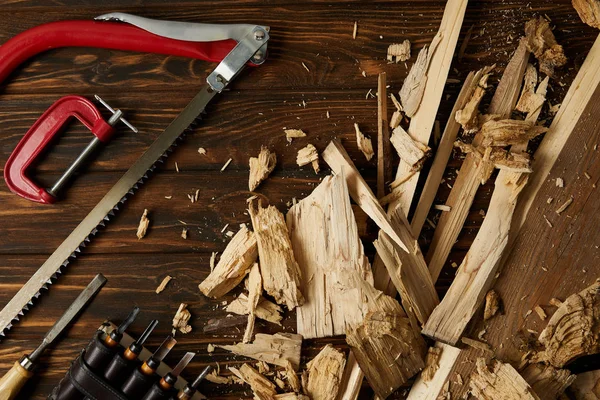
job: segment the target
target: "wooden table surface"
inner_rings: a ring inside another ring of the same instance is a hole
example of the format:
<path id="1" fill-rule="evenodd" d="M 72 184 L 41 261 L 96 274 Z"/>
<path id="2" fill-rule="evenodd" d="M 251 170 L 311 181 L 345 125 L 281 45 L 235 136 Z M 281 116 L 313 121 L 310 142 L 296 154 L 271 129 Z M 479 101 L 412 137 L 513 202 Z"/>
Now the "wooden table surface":
<path id="1" fill-rule="evenodd" d="M 136 304 L 143 310 L 130 332 L 138 335 L 149 320 L 157 317 L 161 323 L 147 345 L 154 349 L 170 331 L 171 320 L 180 302 L 190 303 L 192 334 L 178 336 L 179 343 L 166 360 L 172 364 L 188 350 L 198 354 L 183 375 L 191 380 L 207 363 L 240 364 L 243 360 L 219 349 L 208 355 L 207 344 L 227 344 L 240 341 L 243 331 L 204 335 L 201 329 L 210 318 L 226 316 L 222 300 L 231 301 L 239 290 L 219 300 L 206 299 L 196 287 L 208 275 L 210 252 L 223 250 L 228 240 L 222 229 L 227 224 L 233 229 L 250 219 L 246 212 L 248 161 L 264 144 L 278 155 L 277 169 L 256 192 L 284 211 L 291 199 L 307 196 L 329 169 L 315 175 L 310 166 L 299 168 L 295 162 L 296 151 L 310 142 L 321 151 L 333 137 L 340 138 L 367 180 L 375 183 L 376 162 L 367 162 L 355 146 L 353 123 L 358 122 L 364 133 L 376 139 L 376 99 L 366 93 L 376 90 L 378 72 L 386 71 L 390 90 L 397 93 L 408 70 L 404 64 L 387 64 L 387 45 L 409 38 L 413 45 L 413 63 L 420 48 L 432 40 L 441 19 L 445 1 L 345 1 L 239 0 L 215 1 L 105 0 L 100 7 L 92 0 L 13 0 L 0 5 L 0 42 L 39 24 L 66 19 L 87 19 L 113 10 L 155 18 L 195 22 L 256 23 L 271 26 L 270 58 L 262 67 L 246 70 L 212 106 L 199 128 L 187 138 L 91 244 L 0 343 L 0 374 L 24 353 L 35 348 L 46 331 L 93 276 L 100 271 L 109 279 L 106 287 L 58 343 L 41 360 L 40 370 L 18 398 L 44 399 L 101 322 L 108 318 L 119 323 Z M 56 100 L 67 94 L 100 95 L 115 107 L 121 108 L 140 132 L 136 134 L 123 129 L 68 190 L 63 201 L 52 206 L 35 204 L 16 197 L 0 181 L 0 306 L 5 304 L 196 93 L 214 64 L 182 58 L 97 49 L 68 48 L 49 51 L 26 62 L 0 87 L 0 162 L 1 166 L 33 122 Z M 511 336 L 529 323 L 522 315 L 539 302 L 581 290 L 600 275 L 598 260 L 598 206 L 590 182 L 580 177 L 587 169 L 594 183 L 600 175 L 599 161 L 580 154 L 584 134 L 589 147 L 598 139 L 597 123 L 589 115 L 589 128 L 570 140 L 553 174 L 563 176 L 567 186 L 553 197 L 562 198 L 574 194 L 576 199 L 568 214 L 572 217 L 550 231 L 543 222 L 533 220 L 522 228 L 533 238 L 516 246 L 539 246 L 539 254 L 527 264 L 512 262 L 497 286 L 507 304 L 522 304 L 495 322 L 494 344 L 513 342 Z M 443 126 L 467 72 L 496 62 L 502 68 L 515 48 L 525 22 L 536 14 L 550 17 L 559 43 L 563 44 L 570 61 L 551 84 L 549 102 L 559 103 L 598 32 L 582 23 L 568 0 L 472 0 L 468 7 L 459 43 L 472 26 L 472 35 L 463 58 L 454 60 L 438 117 Z M 36 169 L 37 179 L 50 184 L 90 140 L 90 133 L 77 125 L 66 132 Z M 460 264 L 481 223 L 493 186 L 493 179 L 479 190 L 471 213 L 437 286 L 442 295 L 453 277 L 452 261 Z M 252 394 L 247 387 L 206 384 L 202 390 L 211 398 L 236 398 Z M 309 360 L 325 342 L 346 348 L 343 337 L 304 341 L 303 361 Z M 443 203 L 461 162 L 459 153 L 455 153 L 438 194 L 438 201 Z M 282 329 L 258 321 L 258 332 L 294 331 L 295 315 L 287 312 Z M 136 229 L 143 210 L 148 209 L 152 225 L 143 241 L 136 238 Z M 309 137 L 286 143 L 282 127 L 302 128 Z M 363 230 L 365 245 L 372 257 L 375 228 L 371 223 Z M 175 278 L 161 295 L 153 291 L 167 273 Z M 420 242 L 425 250 L 433 231 L 426 226 Z M 547 272 L 532 272 L 526 267 L 552 264 Z M 193 205 L 186 195 L 199 189 L 199 200 Z M 510 284 L 522 272 L 529 278 L 520 285 Z M 353 21 L 358 21 L 358 36 L 352 40 Z M 187 241 L 180 237 L 183 226 L 189 229 Z M 229 158 L 233 160 L 224 172 L 219 171 Z M 197 153 L 199 146 L 208 150 L 204 157 Z M 589 112 L 597 115 L 598 101 Z M 363 396 L 370 393 L 365 382 Z M 393 397 L 403 398 L 401 389 Z"/>

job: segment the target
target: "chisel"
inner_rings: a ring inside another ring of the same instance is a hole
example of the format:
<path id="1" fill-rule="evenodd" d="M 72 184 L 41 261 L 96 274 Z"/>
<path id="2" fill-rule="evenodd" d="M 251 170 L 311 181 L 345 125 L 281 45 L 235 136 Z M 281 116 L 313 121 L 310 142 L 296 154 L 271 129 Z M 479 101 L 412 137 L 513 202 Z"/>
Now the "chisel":
<path id="1" fill-rule="evenodd" d="M 172 371 L 168 372 L 161 380 L 153 385 L 143 398 L 143 400 L 168 400 L 175 392 L 174 386 L 179 376 L 195 355 L 195 352 L 187 352 L 182 358 Z"/>
<path id="2" fill-rule="evenodd" d="M 172 336 L 168 336 L 154 353 L 139 368 L 134 370 L 132 374 L 127 378 L 121 388 L 121 391 L 127 396 L 133 400 L 139 400 L 150 388 L 154 382 L 158 380 L 156 373 L 156 370 L 159 366 L 161 362 L 175 345 L 177 342 Z"/>
<path id="3" fill-rule="evenodd" d="M 107 280 L 102 274 L 98 274 L 80 294 L 61 317 L 46 334 L 38 348 L 28 355 L 24 355 L 0 380 L 0 400 L 11 400 L 15 398 L 22 387 L 33 374 L 33 370 L 38 359 L 48 347 L 61 333 L 92 298 L 103 286 Z"/>
<path id="4" fill-rule="evenodd" d="M 200 384 L 213 369 L 210 365 L 206 367 L 192 383 L 187 385 L 182 389 L 178 393 L 176 397 L 177 400 L 190 400 L 197 390 Z"/>

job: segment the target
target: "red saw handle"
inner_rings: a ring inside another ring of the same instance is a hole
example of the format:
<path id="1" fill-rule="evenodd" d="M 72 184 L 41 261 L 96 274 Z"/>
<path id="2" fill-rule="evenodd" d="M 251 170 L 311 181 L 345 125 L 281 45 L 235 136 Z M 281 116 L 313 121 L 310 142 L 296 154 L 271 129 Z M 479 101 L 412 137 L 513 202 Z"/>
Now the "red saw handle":
<path id="1" fill-rule="evenodd" d="M 28 169 L 38 156 L 42 153 L 52 140 L 66 125 L 72 118 L 76 118 L 88 128 L 101 142 L 107 142 L 114 132 L 114 128 L 106 122 L 94 104 L 82 96 L 65 96 L 54 103 L 34 124 L 20 141 L 6 163 L 4 171 L 4 175 L 7 185 L 12 192 L 28 200 L 46 204 L 55 202 L 56 198 L 47 192 L 44 188 L 40 187 L 27 176 Z"/>
<path id="2" fill-rule="evenodd" d="M 187 57 L 214 62 L 219 62 L 236 46 L 236 41 L 231 39 L 211 42 L 195 42 L 178 40 L 159 36 L 129 24 L 100 21 L 76 20 L 67 20 L 40 25 L 23 32 L 10 39 L 4 44 L 0 46 L 0 83 L 4 81 L 21 63 L 35 55 L 51 49 L 65 47 L 91 47 L 142 52 L 147 52 Z"/>

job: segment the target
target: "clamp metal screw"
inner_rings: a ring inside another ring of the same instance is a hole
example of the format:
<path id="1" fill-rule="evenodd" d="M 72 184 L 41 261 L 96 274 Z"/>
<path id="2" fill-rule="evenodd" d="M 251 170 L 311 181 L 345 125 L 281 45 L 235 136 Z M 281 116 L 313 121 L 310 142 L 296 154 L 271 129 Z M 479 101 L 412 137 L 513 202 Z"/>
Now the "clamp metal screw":
<path id="1" fill-rule="evenodd" d="M 124 124 L 135 133 L 138 133 L 138 129 L 135 127 L 124 118 L 121 116 L 123 115 L 122 111 L 118 109 L 114 109 L 108 104 L 98 95 L 94 95 L 95 99 L 100 103 L 113 114 L 108 121 L 108 125 L 114 126 L 118 120 Z"/>
<path id="2" fill-rule="evenodd" d="M 264 40 L 265 36 L 265 35 L 264 31 L 260 30 L 257 30 L 254 34 L 255 40 L 261 41 Z"/>

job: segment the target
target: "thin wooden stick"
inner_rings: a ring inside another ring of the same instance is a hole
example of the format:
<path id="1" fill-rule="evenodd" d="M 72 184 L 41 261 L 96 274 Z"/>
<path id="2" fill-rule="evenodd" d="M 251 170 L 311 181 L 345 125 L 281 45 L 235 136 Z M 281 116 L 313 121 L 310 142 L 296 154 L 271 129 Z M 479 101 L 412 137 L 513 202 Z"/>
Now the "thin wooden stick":
<path id="1" fill-rule="evenodd" d="M 389 127 L 387 115 L 387 101 L 386 72 L 381 72 L 378 77 L 378 130 L 377 153 L 377 196 L 379 199 L 385 196 L 386 192 L 386 182 L 390 181 L 391 175 L 390 140 Z"/>

